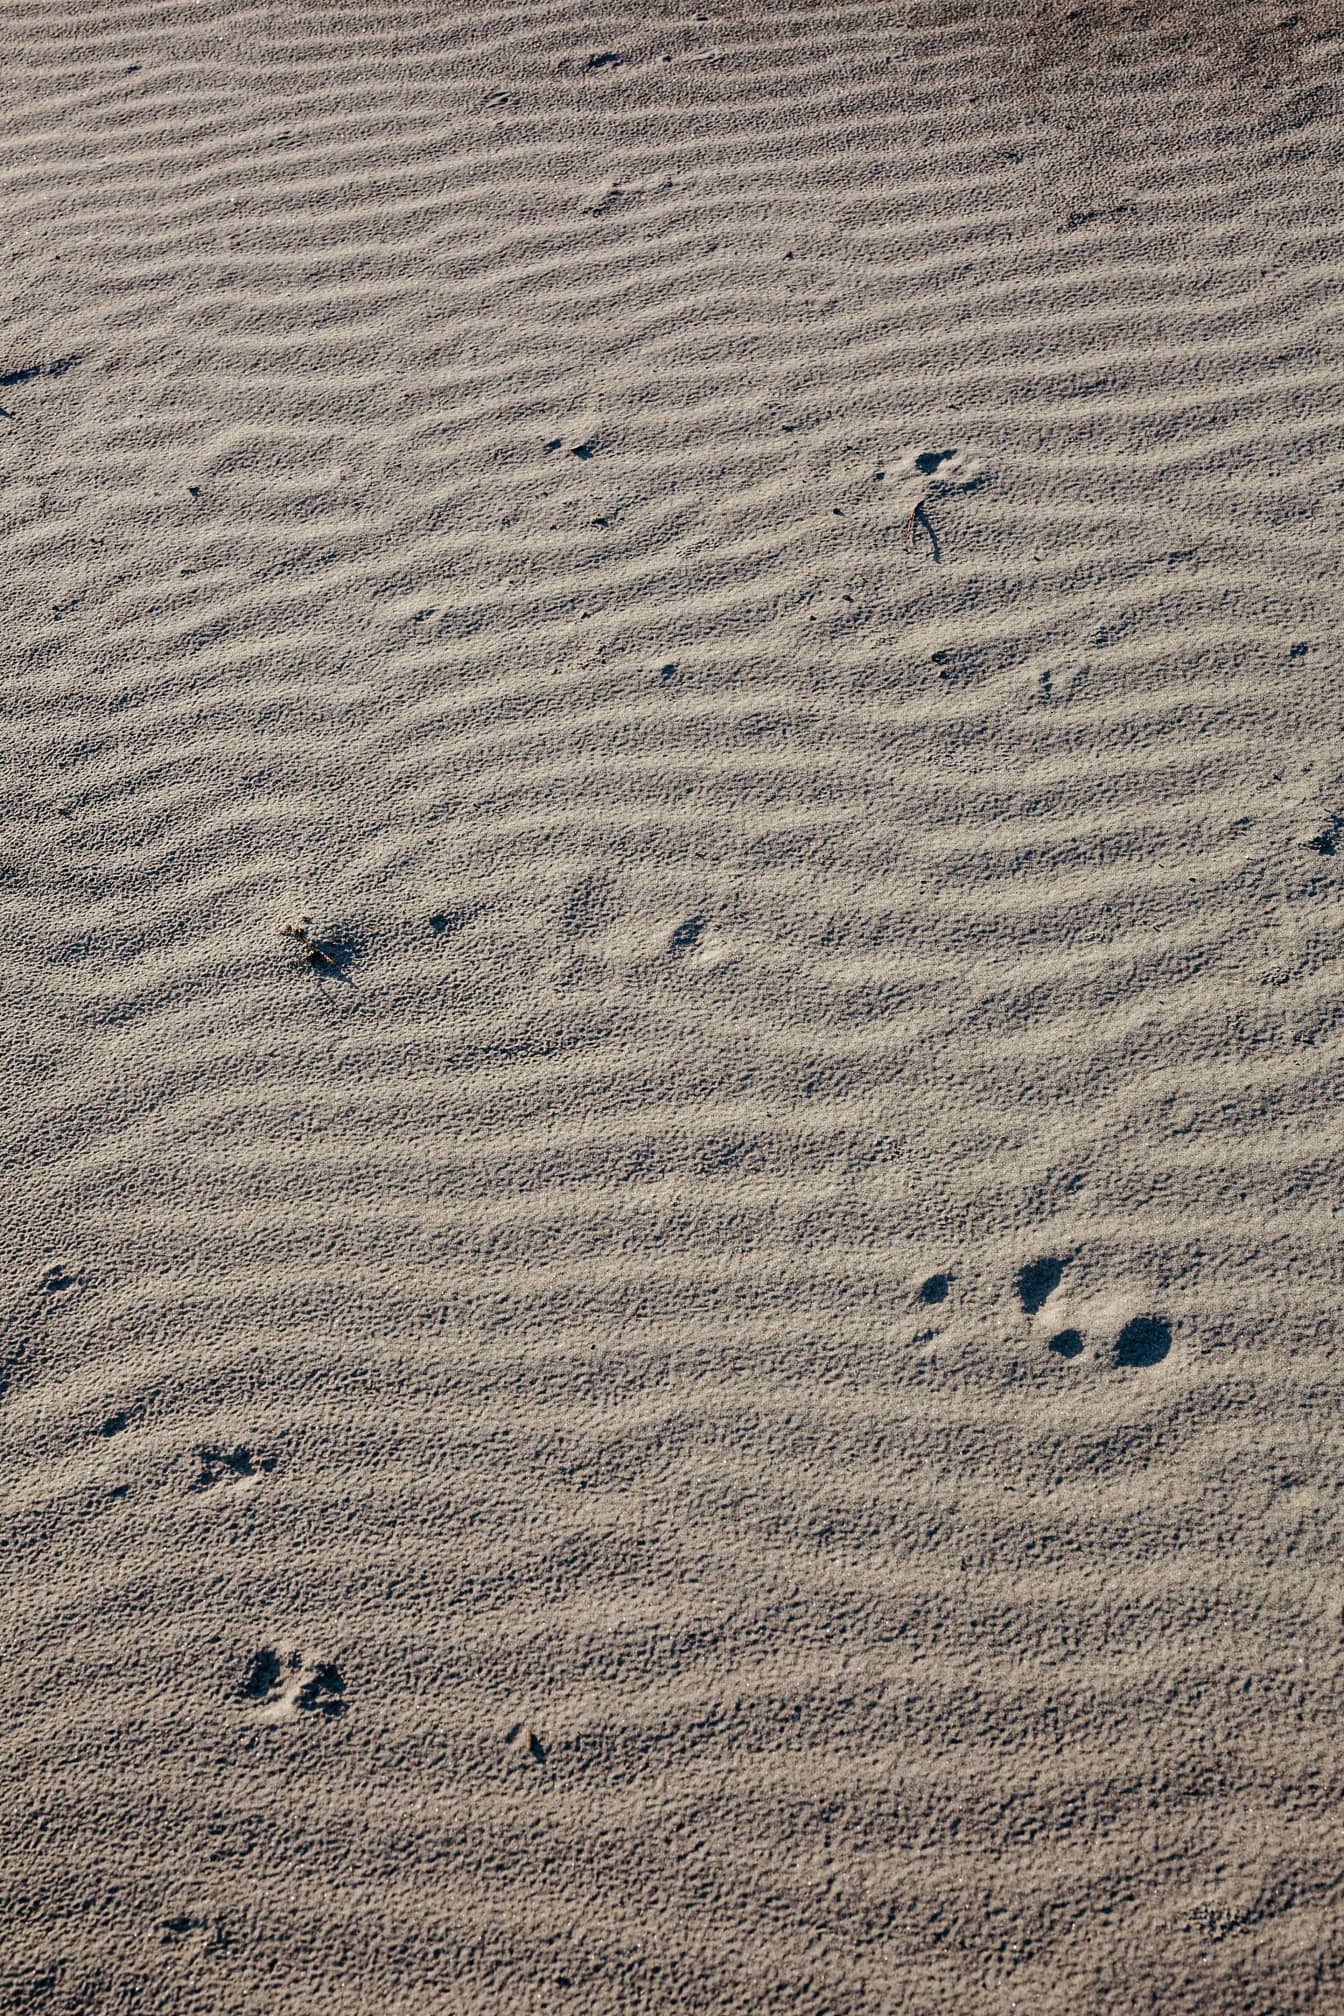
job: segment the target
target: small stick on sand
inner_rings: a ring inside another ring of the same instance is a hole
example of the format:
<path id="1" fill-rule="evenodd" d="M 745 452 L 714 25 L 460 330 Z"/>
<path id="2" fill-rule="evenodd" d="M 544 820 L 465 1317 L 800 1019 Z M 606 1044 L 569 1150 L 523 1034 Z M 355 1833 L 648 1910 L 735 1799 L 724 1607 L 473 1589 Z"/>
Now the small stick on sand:
<path id="1" fill-rule="evenodd" d="M 927 496 L 922 496 L 914 505 L 904 526 L 904 536 L 906 551 L 913 551 L 921 513 L 927 500 Z"/>
<path id="2" fill-rule="evenodd" d="M 326 966 L 335 970 L 336 962 L 328 949 L 322 943 L 311 936 L 308 928 L 312 920 L 304 916 L 298 923 L 287 924 L 281 928 L 281 935 L 296 939 L 301 947 L 301 958 L 313 964 Z"/>

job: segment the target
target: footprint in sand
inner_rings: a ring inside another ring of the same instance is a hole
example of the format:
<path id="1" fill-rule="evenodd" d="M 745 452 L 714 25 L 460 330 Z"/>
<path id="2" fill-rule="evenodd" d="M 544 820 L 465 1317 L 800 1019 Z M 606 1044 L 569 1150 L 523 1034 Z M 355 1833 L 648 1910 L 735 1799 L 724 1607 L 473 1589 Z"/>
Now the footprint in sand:
<path id="1" fill-rule="evenodd" d="M 694 915 L 676 926 L 669 936 L 668 951 L 675 955 L 694 950 L 700 945 L 707 927 L 707 920 L 701 915 Z"/>
<path id="2" fill-rule="evenodd" d="M 328 1661 L 307 1661 L 299 1651 L 282 1652 L 265 1646 L 254 1655 L 238 1693 L 256 1708 L 258 1719 L 270 1723 L 288 1722 L 307 1712 L 330 1720 L 345 1714 L 345 1679 L 336 1663 Z"/>
<path id="3" fill-rule="evenodd" d="M 659 969 L 710 970 L 730 964 L 737 953 L 709 911 L 695 911 L 670 924 L 666 919 L 633 917 L 623 912 L 619 884 L 606 874 L 590 873 L 571 886 L 560 909 L 559 926 L 569 954 L 632 974 L 642 972 L 650 976 Z"/>
<path id="4" fill-rule="evenodd" d="M 908 466 L 914 476 L 929 480 L 935 480 L 939 488 L 966 491 L 978 488 L 985 482 L 980 463 L 956 447 L 923 449 L 914 453 Z"/>
<path id="5" fill-rule="evenodd" d="M 954 689 L 968 689 L 978 686 L 988 679 L 997 667 L 991 653 L 973 644 L 958 645 L 936 648 L 930 655 L 930 664 L 935 667 L 938 681 Z"/>
<path id="6" fill-rule="evenodd" d="M 679 922 L 671 931 L 666 941 L 666 952 L 674 962 L 706 968 L 714 968 L 729 964 L 734 955 L 730 942 L 706 913 L 695 913 Z"/>
<path id="7" fill-rule="evenodd" d="M 592 436 L 572 447 L 570 451 L 572 455 L 583 461 L 591 459 L 601 446 L 600 437 Z M 546 452 L 550 453 L 562 443 L 557 442 L 547 444 Z"/>
<path id="8" fill-rule="evenodd" d="M 194 1953 L 204 1953 L 222 1948 L 228 1944 L 227 1936 L 217 1922 L 202 1914 L 184 1912 L 160 1920 L 161 1943 L 166 1946 L 186 1946 Z"/>
<path id="9" fill-rule="evenodd" d="M 1159 1317 L 1145 1314 L 1127 1321 L 1117 1336 L 1114 1351 L 1114 1362 L 1117 1367 L 1135 1369 L 1152 1367 L 1165 1359 L 1171 1349 L 1171 1328 L 1168 1322 Z"/>
<path id="10" fill-rule="evenodd" d="M 1171 1350 L 1172 1334 L 1170 1324 L 1163 1318 L 1146 1314 L 1126 1320 L 1115 1336 L 1110 1361 L 1115 1368 L 1132 1370 L 1149 1368 L 1163 1361 Z M 1081 1357 L 1087 1341 L 1081 1329 L 1069 1326 L 1058 1331 L 1049 1339 L 1048 1348 L 1056 1356 L 1069 1360 Z"/>
<path id="11" fill-rule="evenodd" d="M 1043 1256 L 1024 1265 L 1015 1278 L 1014 1285 L 1024 1311 L 1030 1317 L 1034 1317 L 1059 1286 L 1067 1263 L 1065 1259 L 1053 1256 Z"/>
<path id="12" fill-rule="evenodd" d="M 1312 837 L 1305 842 L 1306 846 L 1326 858 L 1331 858 L 1339 851 L 1341 841 L 1344 837 L 1344 812 L 1335 812 L 1329 816 Z"/>
<path id="13" fill-rule="evenodd" d="M 44 1309 L 49 1310 L 63 1306 L 71 1300 L 79 1289 L 80 1279 L 73 1269 L 63 1263 L 54 1263 L 47 1266 L 39 1276 L 36 1285 L 36 1292 Z"/>
<path id="14" fill-rule="evenodd" d="M 245 1445 L 238 1444 L 231 1451 L 203 1444 L 195 1453 L 200 1466 L 198 1475 L 188 1487 L 191 1492 L 203 1492 L 222 1484 L 235 1493 L 255 1487 L 263 1475 L 275 1469 L 277 1459 L 270 1455 L 258 1455 Z"/>

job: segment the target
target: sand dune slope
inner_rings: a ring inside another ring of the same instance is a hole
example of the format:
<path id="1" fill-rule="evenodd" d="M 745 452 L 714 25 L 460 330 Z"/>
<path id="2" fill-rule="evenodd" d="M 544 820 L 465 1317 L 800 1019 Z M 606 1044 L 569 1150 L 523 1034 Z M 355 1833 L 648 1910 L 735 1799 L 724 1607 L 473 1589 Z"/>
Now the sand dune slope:
<path id="1" fill-rule="evenodd" d="M 443 2012 L 1321 2012 L 1344 2008 L 1340 1351 L 1344 759 L 1340 717 L 1342 27 L 1332 7 L 892 4 L 216 6 L 14 0 L 1 124 L 4 768 L 0 785 L 6 1244 L 0 1336 L 0 1769 L 9 1842 L 0 2007 L 27 2012 Z"/>

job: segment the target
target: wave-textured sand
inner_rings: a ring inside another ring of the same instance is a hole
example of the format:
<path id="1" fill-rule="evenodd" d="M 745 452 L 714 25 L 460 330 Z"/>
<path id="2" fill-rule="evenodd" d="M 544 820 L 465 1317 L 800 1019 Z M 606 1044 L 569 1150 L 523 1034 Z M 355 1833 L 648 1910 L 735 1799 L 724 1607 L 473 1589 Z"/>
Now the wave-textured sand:
<path id="1" fill-rule="evenodd" d="M 1344 33 L 1332 6 L 890 4 L 208 6 L 18 0 L 5 13 L 3 487 L 5 1221 L 0 1762 L 9 1845 L 2 2006 L 36 2015 L 795 2011 L 817 2016 L 1337 2011 L 1344 2006 L 1340 1355 L 1344 748 L 1340 735 Z"/>

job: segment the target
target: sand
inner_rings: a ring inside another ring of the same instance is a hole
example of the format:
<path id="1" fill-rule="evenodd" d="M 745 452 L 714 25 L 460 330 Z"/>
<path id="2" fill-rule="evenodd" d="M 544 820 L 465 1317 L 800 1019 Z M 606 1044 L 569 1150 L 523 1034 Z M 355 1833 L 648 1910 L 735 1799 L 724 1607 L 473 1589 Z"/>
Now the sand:
<path id="1" fill-rule="evenodd" d="M 0 1781 L 5 1878 L 0 2007 L 37 2016 L 434 2016 L 697 2011 L 928 2016 L 1344 2010 L 1340 1356 L 1344 809 L 1339 555 L 1344 477 L 1344 26 L 1329 5 L 726 4 L 669 7 L 17 0 L 5 11 L 3 433 L 4 1320 L 0 1350 Z"/>

